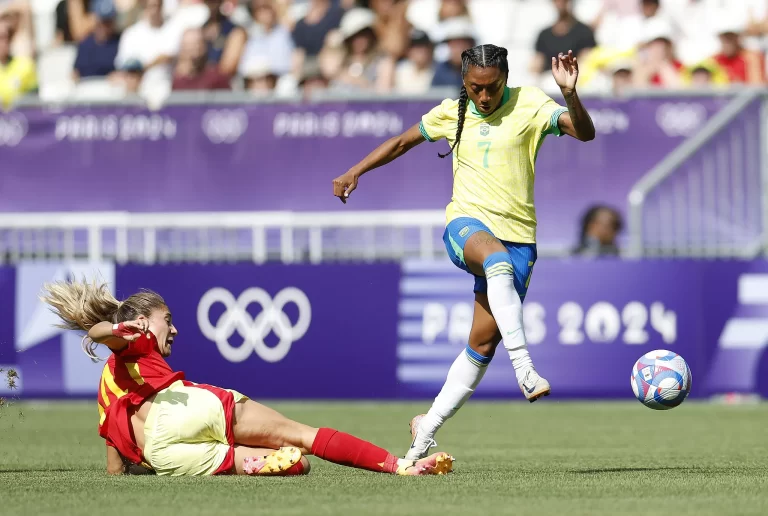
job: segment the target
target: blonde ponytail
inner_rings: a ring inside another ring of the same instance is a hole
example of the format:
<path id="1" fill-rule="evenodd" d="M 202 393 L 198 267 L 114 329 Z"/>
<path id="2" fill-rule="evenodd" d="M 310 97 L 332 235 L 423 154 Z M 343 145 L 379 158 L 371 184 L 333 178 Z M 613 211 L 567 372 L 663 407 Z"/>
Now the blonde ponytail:
<path id="1" fill-rule="evenodd" d="M 131 296 L 123 302 L 118 301 L 111 293 L 107 283 L 94 280 L 90 283 L 84 280 L 80 282 L 74 281 L 62 281 L 45 284 L 40 299 L 50 306 L 52 311 L 63 321 L 56 326 L 66 329 L 88 331 L 95 325 L 103 321 L 117 323 L 136 319 L 140 314 L 150 318 L 152 310 L 167 306 L 162 297 L 151 291 L 145 290 Z M 85 335 L 82 342 L 83 351 L 94 361 L 104 360 L 94 353 L 98 344 Z"/>
<path id="2" fill-rule="evenodd" d="M 56 326 L 67 329 L 87 331 L 96 324 L 103 321 L 112 321 L 119 308 L 120 304 L 110 291 L 107 283 L 99 283 L 95 280 L 91 282 L 62 282 L 46 283 L 43 288 L 44 293 L 40 299 L 49 305 L 62 322 Z"/>

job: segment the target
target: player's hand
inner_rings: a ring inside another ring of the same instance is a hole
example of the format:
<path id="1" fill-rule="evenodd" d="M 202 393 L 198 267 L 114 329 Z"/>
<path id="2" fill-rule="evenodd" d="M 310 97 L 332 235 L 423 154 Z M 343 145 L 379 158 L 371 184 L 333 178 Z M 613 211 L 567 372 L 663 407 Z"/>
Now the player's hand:
<path id="1" fill-rule="evenodd" d="M 122 338 L 129 342 L 133 342 L 142 336 L 142 334 L 148 334 L 148 320 L 145 318 L 141 318 L 133 321 L 127 321 L 113 325 L 112 334 L 116 337 Z"/>
<path id="2" fill-rule="evenodd" d="M 569 91 L 574 92 L 579 72 L 577 60 L 570 49 L 566 55 L 561 53 L 556 57 L 552 57 L 552 74 L 557 84 L 564 92 Z"/>
<path id="3" fill-rule="evenodd" d="M 358 176 L 350 171 L 349 171 L 333 180 L 333 192 L 334 196 L 339 197 L 342 202 L 346 204 L 348 196 L 356 189 L 358 182 Z"/>

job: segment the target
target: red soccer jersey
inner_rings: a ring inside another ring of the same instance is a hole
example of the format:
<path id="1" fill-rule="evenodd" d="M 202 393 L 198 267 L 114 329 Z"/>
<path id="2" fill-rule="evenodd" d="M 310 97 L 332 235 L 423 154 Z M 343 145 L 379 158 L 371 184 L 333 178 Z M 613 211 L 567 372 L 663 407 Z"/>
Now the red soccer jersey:
<path id="1" fill-rule="evenodd" d="M 141 463 L 143 459 L 141 450 L 136 443 L 130 421 L 134 407 L 139 406 L 144 400 L 178 380 L 184 380 L 184 372 L 174 372 L 159 352 L 156 337 L 149 332 L 149 337 L 143 335 L 122 350 L 112 353 L 103 369 L 98 396 L 99 422 L 99 434 L 106 439 L 107 444 L 117 449 L 122 456 L 134 463 Z"/>
<path id="2" fill-rule="evenodd" d="M 728 76 L 729 82 L 734 83 L 747 83 L 747 60 L 742 52 L 738 55 L 733 57 L 728 57 L 722 54 L 718 54 L 713 59 L 724 69 Z"/>

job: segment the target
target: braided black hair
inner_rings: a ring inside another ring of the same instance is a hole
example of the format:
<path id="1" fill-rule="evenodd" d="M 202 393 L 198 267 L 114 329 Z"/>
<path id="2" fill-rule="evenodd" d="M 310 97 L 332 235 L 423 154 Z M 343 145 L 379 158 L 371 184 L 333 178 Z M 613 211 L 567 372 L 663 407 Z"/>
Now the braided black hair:
<path id="1" fill-rule="evenodd" d="M 508 53 L 505 48 L 490 44 L 480 45 L 464 50 L 461 55 L 462 61 L 462 79 L 467 73 L 470 66 L 474 66 L 484 68 L 494 67 L 499 69 L 505 76 L 508 76 L 509 68 L 507 57 Z M 451 154 L 459 145 L 464 124 L 466 111 L 468 106 L 468 92 L 463 84 L 460 91 L 458 103 L 458 123 L 454 142 L 448 152 L 444 154 L 439 153 L 438 156 L 444 158 Z"/>

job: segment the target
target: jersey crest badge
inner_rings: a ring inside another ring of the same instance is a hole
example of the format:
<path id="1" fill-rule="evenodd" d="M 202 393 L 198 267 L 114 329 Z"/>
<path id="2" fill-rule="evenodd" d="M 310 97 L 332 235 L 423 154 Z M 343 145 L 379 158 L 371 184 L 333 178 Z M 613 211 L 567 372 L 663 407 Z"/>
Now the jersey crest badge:
<path id="1" fill-rule="evenodd" d="M 487 123 L 481 123 L 479 131 L 481 136 L 488 136 L 488 135 L 490 131 L 490 125 Z"/>

